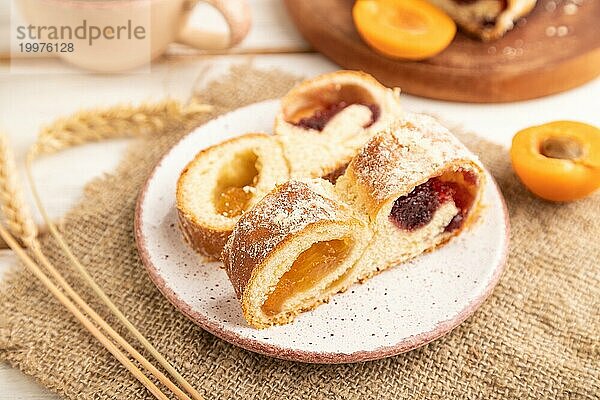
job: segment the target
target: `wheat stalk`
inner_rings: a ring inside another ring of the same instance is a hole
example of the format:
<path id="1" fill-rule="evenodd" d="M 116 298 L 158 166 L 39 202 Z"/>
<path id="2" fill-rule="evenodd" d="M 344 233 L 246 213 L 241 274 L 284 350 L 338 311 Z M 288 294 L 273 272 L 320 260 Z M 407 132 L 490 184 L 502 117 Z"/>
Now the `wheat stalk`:
<path id="1" fill-rule="evenodd" d="M 143 104 L 136 107 L 128 106 L 117 106 L 104 110 L 82 111 L 68 118 L 59 120 L 42 130 L 37 140 L 27 153 L 25 168 L 35 203 L 50 232 L 73 266 L 98 297 L 137 340 L 182 387 L 196 400 L 204 400 L 199 392 L 188 383 L 183 377 L 139 331 L 118 308 L 92 278 L 82 263 L 77 259 L 49 216 L 40 197 L 32 172 L 32 163 L 38 156 L 50 154 L 85 143 L 124 137 L 162 134 L 177 126 L 187 127 L 199 121 L 204 115 L 213 110 L 212 106 L 193 102 L 184 105 L 174 100 L 168 100 L 155 104 Z"/>
<path id="2" fill-rule="evenodd" d="M 89 110 L 81 111 L 69 117 L 57 120 L 51 125 L 42 129 L 35 143 L 29 150 L 28 159 L 32 160 L 41 155 L 48 155 L 72 147 L 87 143 L 126 137 L 136 137 L 153 134 L 162 134 L 177 126 L 188 126 L 197 121 L 213 109 L 211 105 L 197 103 L 193 102 L 185 105 L 175 100 L 169 99 L 153 104 L 144 103 L 138 106 L 124 105 L 119 105 L 103 110 Z"/>
<path id="3" fill-rule="evenodd" d="M 181 400 L 192 400 L 187 395 L 122 337 L 83 300 L 79 295 L 64 279 L 43 253 L 40 245 L 36 238 L 37 234 L 35 225 L 23 200 L 21 191 L 17 179 L 17 174 L 13 154 L 6 135 L 0 134 L 0 207 L 4 221 L 0 221 L 0 236 L 30 270 L 94 337 L 120 362 L 153 394 L 159 399 L 168 400 L 167 396 L 138 368 L 116 344 L 120 346 L 162 383 L 166 386 Z M 24 248 L 29 249 L 58 283 L 57 286 L 26 252 Z M 194 391 L 194 399 L 203 400 L 202 397 L 196 396 Z M 105 330 L 108 335 L 99 330 L 98 326 Z M 3 226 L 4 222 L 7 226 L 8 230 Z M 112 342 L 109 337 L 117 343 Z"/>
<path id="4" fill-rule="evenodd" d="M 32 163 L 38 156 L 50 154 L 85 143 L 117 138 L 148 135 L 159 135 L 177 127 L 189 127 L 198 122 L 208 112 L 212 111 L 212 106 L 204 104 L 192 103 L 184 105 L 174 100 L 168 100 L 155 104 L 145 104 L 135 107 L 127 105 L 117 106 L 103 110 L 95 110 L 83 111 L 65 119 L 61 119 L 41 131 L 36 142 L 28 151 L 25 165 L 35 202 L 51 233 L 84 279 L 92 288 L 97 295 L 138 341 L 195 400 L 204 399 L 136 328 L 121 312 L 96 283 L 84 267 L 75 257 L 45 210 L 32 175 Z M 29 248 L 73 299 L 85 309 L 87 306 L 62 278 L 46 258 L 36 238 L 37 229 L 26 207 L 18 184 L 15 162 L 6 136 L 0 134 L 0 209 L 10 233 L 5 231 L 0 223 L 0 234 L 23 260 L 28 257 L 11 238 L 13 235 Z M 167 397 L 150 381 L 94 326 L 90 323 L 38 268 L 29 258 L 26 263 L 71 312 L 81 317 L 80 321 L 118 358 L 153 393 L 159 398 Z M 108 326 L 109 334 L 119 343 L 127 345 L 131 354 L 175 393 L 180 400 L 190 398 L 164 376 Z M 92 309 L 92 319 L 103 322 Z"/>
<path id="5" fill-rule="evenodd" d="M 34 145 L 28 151 L 26 159 L 26 170 L 36 204 L 52 234 L 75 268 L 103 302 L 139 342 L 195 400 L 204 400 L 201 396 L 120 311 L 93 279 L 82 264 L 75 257 L 45 210 L 32 175 L 32 163 L 37 157 L 86 143 L 110 139 L 164 133 L 175 127 L 188 127 L 197 122 L 208 112 L 212 111 L 212 106 L 191 102 L 185 106 L 174 100 L 166 100 L 156 104 L 145 104 L 135 107 L 127 105 L 100 110 L 83 111 L 67 118 L 58 120 L 52 125 L 43 129 Z M 47 259 L 36 239 L 37 229 L 25 205 L 17 180 L 17 170 L 7 137 L 0 133 L 0 210 L 4 221 L 8 227 L 8 232 L 0 225 L 0 235 L 44 284 L 112 354 L 158 398 L 168 398 L 81 312 L 27 255 L 14 240 L 13 236 L 32 251 L 73 300 L 104 329 L 139 362 L 181 399 L 190 398 L 132 347 L 95 313 L 64 280 Z"/>
<path id="6" fill-rule="evenodd" d="M 17 171 L 13 154 L 7 138 L 4 134 L 0 133 L 0 208 L 4 220 L 10 232 L 23 243 L 28 244 L 33 242 L 37 235 L 37 229 L 23 199 L 23 195 L 17 182 Z"/>

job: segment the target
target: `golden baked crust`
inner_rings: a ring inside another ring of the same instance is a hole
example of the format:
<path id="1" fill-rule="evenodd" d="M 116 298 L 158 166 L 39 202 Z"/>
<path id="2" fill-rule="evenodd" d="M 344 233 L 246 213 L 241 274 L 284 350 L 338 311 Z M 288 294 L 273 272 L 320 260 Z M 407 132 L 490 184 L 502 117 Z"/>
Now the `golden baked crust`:
<path id="1" fill-rule="evenodd" d="M 196 252 L 214 259 L 219 259 L 222 250 L 231 233 L 231 229 L 223 229 L 213 228 L 200 223 L 196 222 L 193 214 L 177 209 L 178 223 L 180 230 L 187 244 Z"/>

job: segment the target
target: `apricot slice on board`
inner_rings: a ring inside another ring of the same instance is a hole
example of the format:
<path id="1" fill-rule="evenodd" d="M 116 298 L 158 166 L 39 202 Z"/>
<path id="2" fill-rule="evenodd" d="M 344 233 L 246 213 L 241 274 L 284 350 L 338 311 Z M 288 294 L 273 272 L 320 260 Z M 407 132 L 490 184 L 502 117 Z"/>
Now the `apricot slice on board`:
<path id="1" fill-rule="evenodd" d="M 514 170 L 526 187 L 533 193 L 546 200 L 562 202 L 575 200 L 586 196 L 600 187 L 600 129 L 587 124 L 571 121 L 558 121 L 531 127 L 520 131 L 514 136 L 510 152 Z"/>
<path id="2" fill-rule="evenodd" d="M 355 25 L 360 35 L 367 44 L 387 57 L 414 60 L 421 60 L 438 54 L 450 44 L 456 33 L 456 25 L 452 19 L 437 7 L 424 0 L 357 0 L 353 7 L 352 13 Z"/>

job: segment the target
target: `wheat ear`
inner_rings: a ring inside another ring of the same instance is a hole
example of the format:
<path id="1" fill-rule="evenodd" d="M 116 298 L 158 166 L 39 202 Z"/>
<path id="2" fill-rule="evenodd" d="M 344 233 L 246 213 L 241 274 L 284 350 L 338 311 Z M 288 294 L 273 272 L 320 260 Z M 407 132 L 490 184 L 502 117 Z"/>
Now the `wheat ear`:
<path id="1" fill-rule="evenodd" d="M 4 221 L 8 229 L 12 235 L 23 243 L 30 243 L 37 237 L 37 229 L 35 224 L 23 199 L 23 195 L 17 182 L 17 170 L 13 154 L 7 136 L 0 133 L 0 207 Z"/>
<path id="2" fill-rule="evenodd" d="M 81 111 L 69 117 L 57 120 L 51 125 L 42 129 L 35 143 L 30 149 L 28 155 L 28 159 L 34 159 L 42 155 L 46 155 L 86 143 L 118 138 L 135 137 L 151 134 L 162 134 L 177 126 L 188 126 L 198 121 L 214 109 L 211 105 L 192 102 L 185 105 L 175 100 L 170 99 L 154 104 L 144 103 L 138 106 L 120 105 L 100 110 L 89 110 Z"/>

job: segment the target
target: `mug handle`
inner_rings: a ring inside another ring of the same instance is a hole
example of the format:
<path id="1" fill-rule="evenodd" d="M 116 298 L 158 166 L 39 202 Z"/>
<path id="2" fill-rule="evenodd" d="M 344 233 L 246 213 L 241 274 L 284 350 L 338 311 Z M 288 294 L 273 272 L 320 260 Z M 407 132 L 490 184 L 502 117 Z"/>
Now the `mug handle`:
<path id="1" fill-rule="evenodd" d="M 209 4 L 219 11 L 223 16 L 229 28 L 229 34 L 212 32 L 189 26 L 186 22 L 178 35 L 177 42 L 191 46 L 203 50 L 216 50 L 227 49 L 234 46 L 243 40 L 249 32 L 251 25 L 251 15 L 248 0 L 186 0 L 184 4 L 184 20 L 185 22 L 198 2 L 202 1 Z"/>

